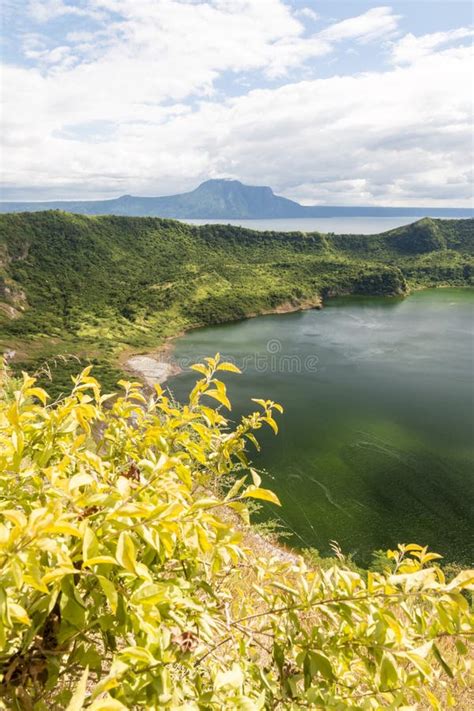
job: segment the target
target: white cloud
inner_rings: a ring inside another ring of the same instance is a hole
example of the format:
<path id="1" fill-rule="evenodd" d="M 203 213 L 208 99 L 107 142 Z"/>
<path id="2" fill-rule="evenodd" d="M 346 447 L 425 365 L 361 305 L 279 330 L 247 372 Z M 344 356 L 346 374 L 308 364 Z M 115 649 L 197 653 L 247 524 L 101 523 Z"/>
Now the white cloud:
<path id="1" fill-rule="evenodd" d="M 33 34 L 28 49 L 38 65 L 33 68 L 6 66 L 3 71 L 4 102 L 2 128 L 4 176 L 5 187 L 24 186 L 52 197 L 96 197 L 126 193 L 157 195 L 182 191 L 209 177 L 233 177 L 255 184 L 268 184 L 282 193 L 310 203 L 443 204 L 444 195 L 451 205 L 468 204 L 469 188 L 471 105 L 466 89 L 471 73 L 468 49 L 456 47 L 441 51 L 436 43 L 408 64 L 365 74 L 288 82 L 281 87 L 253 90 L 235 98 L 222 98 L 215 84 L 227 71 L 242 79 L 259 71 L 274 78 L 302 66 L 307 59 L 330 54 L 338 42 L 362 43 L 389 38 L 398 20 L 388 7 L 376 8 L 307 36 L 301 23 L 282 0 L 211 0 L 204 2 L 169 0 L 88 0 L 80 9 L 100 13 L 115 12 L 114 18 L 94 29 L 71 31 L 58 46 L 46 46 Z M 56 12 L 66 4 L 55 3 Z"/>
<path id="2" fill-rule="evenodd" d="M 98 19 L 103 18 L 102 14 L 80 6 L 68 4 L 62 0 L 30 0 L 28 4 L 27 10 L 31 18 L 41 23 L 45 23 L 57 18 L 67 15 L 85 17 L 92 17 Z"/>
<path id="3" fill-rule="evenodd" d="M 417 65 L 388 72 L 372 73 L 355 77 L 339 77 L 287 86 L 273 92 L 254 92 L 244 99 L 237 99 L 227 120 L 232 126 L 232 134 L 239 137 L 220 146 L 217 162 L 218 167 L 232 166 L 235 176 L 244 174 L 250 180 L 272 184 L 294 197 L 311 202 L 401 204 L 433 204 L 446 196 L 451 204 L 467 204 L 472 194 L 468 176 L 470 166 L 472 111 L 470 96 L 465 91 L 471 72 L 469 53 L 464 50 L 453 50 L 421 60 Z M 446 184 L 454 181 L 456 188 L 446 191 Z"/>
<path id="4" fill-rule="evenodd" d="M 397 29 L 398 21 L 400 17 L 394 14 L 392 8 L 383 6 L 374 8 L 359 16 L 347 19 L 331 25 L 320 33 L 320 38 L 329 41 L 338 41 L 350 39 L 355 39 L 363 43 L 375 40 L 381 37 L 385 37 Z"/>
<path id="5" fill-rule="evenodd" d="M 135 63 L 136 73 L 142 76 L 142 62 L 157 63 L 156 69 L 186 78 L 189 62 L 192 66 L 191 76 L 200 67 L 205 75 L 201 88 L 190 81 L 189 91 L 193 92 L 209 86 L 215 78 L 214 72 L 263 70 L 269 77 L 283 76 L 290 70 L 301 66 L 309 59 L 329 54 L 341 40 L 352 39 L 363 42 L 389 35 L 399 20 L 388 7 L 374 8 L 360 16 L 336 23 L 309 36 L 305 34 L 305 26 L 297 17 L 318 17 L 311 9 L 306 8 L 294 13 L 283 0 L 210 0 L 206 2 L 175 0 L 84 0 L 82 5 L 67 4 L 62 0 L 30 0 L 30 12 L 37 21 L 44 22 L 66 14 L 88 15 L 105 20 L 93 31 L 70 31 L 65 38 L 71 45 L 71 57 L 75 55 L 77 62 L 103 61 L 126 59 L 128 73 L 132 71 Z M 55 47 L 45 45 L 44 50 L 54 51 Z"/>
<path id="6" fill-rule="evenodd" d="M 281 77 L 309 59 L 331 53 L 334 43 L 322 38 L 323 33 L 304 37 L 304 27 L 281 0 L 217 0 L 201 3 L 172 0 L 88 0 L 87 11 L 96 12 L 115 11 L 115 17 L 88 35 L 69 35 L 69 44 L 46 46 L 35 33 L 34 44 L 26 49 L 28 57 L 37 61 L 37 69 L 22 70 L 6 66 L 4 73 L 5 112 L 29 123 L 30 113 L 23 104 L 24 92 L 18 89 L 18 80 L 24 81 L 41 96 L 40 105 L 46 101 L 50 109 L 44 117 L 44 131 L 56 130 L 58 121 L 65 123 L 105 120 L 118 122 L 131 120 L 154 121 L 157 108 L 164 101 L 181 101 L 190 96 L 212 96 L 216 79 L 225 72 L 241 73 L 262 71 L 270 78 Z M 51 13 L 73 8 L 58 0 L 44 6 Z"/>
<path id="7" fill-rule="evenodd" d="M 339 22 L 331 24 L 326 28 L 308 37 L 302 37 L 298 36 L 276 42 L 271 48 L 271 58 L 265 70 L 267 76 L 272 78 L 284 76 L 289 68 L 301 65 L 310 58 L 326 56 L 335 50 L 335 45 L 343 41 L 352 40 L 358 43 L 363 44 L 384 38 L 389 38 L 397 28 L 399 16 L 393 14 L 392 8 L 387 7 L 376 7 L 361 15 Z M 298 12 L 299 16 L 307 14 L 303 9 Z"/>
<path id="8" fill-rule="evenodd" d="M 305 7 L 295 11 L 295 15 L 305 18 L 306 18 L 314 22 L 315 21 L 319 19 L 320 15 L 312 9 L 307 7 Z"/>
<path id="9" fill-rule="evenodd" d="M 410 33 L 406 35 L 393 45 L 392 50 L 392 61 L 396 64 L 404 64 L 413 62 L 431 53 L 440 47 L 454 42 L 474 36 L 474 30 L 471 28 L 459 28 L 454 30 L 443 32 L 438 32 L 420 36 L 416 36 Z"/>

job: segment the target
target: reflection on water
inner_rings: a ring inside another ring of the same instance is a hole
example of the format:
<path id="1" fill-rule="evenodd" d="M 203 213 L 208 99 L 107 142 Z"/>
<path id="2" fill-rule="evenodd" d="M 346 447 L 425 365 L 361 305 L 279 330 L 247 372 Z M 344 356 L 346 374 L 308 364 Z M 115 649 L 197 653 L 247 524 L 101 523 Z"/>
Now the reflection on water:
<path id="1" fill-rule="evenodd" d="M 262 452 L 254 456 L 255 463 L 266 470 L 266 483 L 278 492 L 284 505 L 281 511 L 266 505 L 266 515 L 281 519 L 297 546 L 313 546 L 328 553 L 330 540 L 336 539 L 346 552 L 353 552 L 360 561 L 367 561 L 370 550 L 412 541 L 430 545 L 451 560 L 471 563 L 474 490 L 472 485 L 473 437 L 473 368 L 472 323 L 474 291 L 444 289 L 419 292 L 407 299 L 350 298 L 333 300 L 321 311 L 262 317 L 244 322 L 194 331 L 177 342 L 175 357 L 195 361 L 219 351 L 245 367 L 245 377 L 227 376 L 234 418 L 249 410 L 251 397 L 269 397 L 285 405 L 279 437 L 262 433 Z M 169 382 L 172 389 L 180 400 L 187 393 L 196 375 L 186 371 Z"/>

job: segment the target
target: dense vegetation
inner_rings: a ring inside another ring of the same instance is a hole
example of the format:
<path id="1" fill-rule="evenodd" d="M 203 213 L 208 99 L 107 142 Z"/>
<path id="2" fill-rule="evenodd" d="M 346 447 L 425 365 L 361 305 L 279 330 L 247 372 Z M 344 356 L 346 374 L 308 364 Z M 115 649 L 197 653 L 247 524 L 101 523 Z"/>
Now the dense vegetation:
<path id="1" fill-rule="evenodd" d="M 193 226 L 156 218 L 88 217 L 52 211 L 40 213 L 0 215 L 0 342 L 3 348 L 15 350 L 17 363 L 41 374 L 41 362 L 58 354 L 70 353 L 93 362 L 105 385 L 111 389 L 119 376 L 121 351 L 152 348 L 168 336 L 193 326 L 232 320 L 274 309 L 280 305 L 317 304 L 319 298 L 344 293 L 400 295 L 413 287 L 435 285 L 465 285 L 473 283 L 474 220 L 422 220 L 412 225 L 374 236 L 259 232 L 223 225 Z M 78 371 L 77 361 L 59 361 L 54 393 L 68 387 L 70 374 Z"/>
<path id="2" fill-rule="evenodd" d="M 448 582 L 437 564 L 438 556 L 415 544 L 401 545 L 378 562 L 383 572 L 360 574 L 342 560 L 326 569 L 305 563 L 303 558 L 250 549 L 245 544 L 249 499 L 279 502 L 249 463 L 246 448 L 263 425 L 278 430 L 275 418 L 282 409 L 274 402 L 256 400 L 256 410 L 231 429 L 223 411 L 230 406 L 219 372 L 237 369 L 215 358 L 194 367 L 201 376 L 182 408 L 168 399 L 159 387 L 148 401 L 137 384 L 121 382 L 122 396 L 110 401 L 86 368 L 66 398 L 50 407 L 47 394 L 27 375 L 14 381 L 4 369 L 0 373 L 0 708 L 21 711 L 117 711 L 127 709 L 207 711 L 275 709 L 336 711 L 353 710 L 470 708 L 463 700 L 469 667 L 469 642 L 473 629 L 468 590 L 474 587 L 474 571 L 463 571 Z M 233 483 L 223 494 L 222 481 Z"/>

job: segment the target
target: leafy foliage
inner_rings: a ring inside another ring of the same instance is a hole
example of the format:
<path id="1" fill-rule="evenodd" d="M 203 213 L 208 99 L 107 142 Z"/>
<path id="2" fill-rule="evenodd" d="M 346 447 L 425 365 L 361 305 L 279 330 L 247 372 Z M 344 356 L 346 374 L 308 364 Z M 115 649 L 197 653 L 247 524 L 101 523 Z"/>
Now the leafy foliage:
<path id="1" fill-rule="evenodd" d="M 339 562 L 326 570 L 306 564 L 300 556 L 282 557 L 277 550 L 260 556 L 243 544 L 248 498 L 279 502 L 250 465 L 245 449 L 262 425 L 278 429 L 274 417 L 282 408 L 271 401 L 255 400 L 257 409 L 232 428 L 222 409 L 231 407 L 218 371 L 237 369 L 216 357 L 194 367 L 200 376 L 185 405 L 177 407 L 158 386 L 154 397 L 146 400 L 138 383 L 121 382 L 122 394 L 113 398 L 103 393 L 87 367 L 75 380 L 72 392 L 55 406 L 48 405 L 48 395 L 26 373 L 19 382 L 2 372 L 0 407 L 0 691 L 4 709 L 42 710 L 195 709 L 352 709 L 407 708 L 421 699 L 441 710 L 434 684 L 447 686 L 448 704 L 454 704 L 449 686 L 453 678 L 462 678 L 468 666 L 466 642 L 472 631 L 472 615 L 464 591 L 474 584 L 474 572 L 462 571 L 447 584 L 435 561 L 440 557 L 413 543 L 389 552 L 393 572 L 362 575 Z M 219 481 L 239 472 L 228 493 L 219 495 Z"/>
<path id="2" fill-rule="evenodd" d="M 338 294 L 403 295 L 409 288 L 439 284 L 464 285 L 473 284 L 473 220 L 426 220 L 379 235 L 347 235 L 257 232 L 227 225 L 192 226 L 169 220 L 112 216 L 90 217 L 51 211 L 41 213 L 0 215 L 0 345 L 16 351 L 16 362 L 34 372 L 45 360 L 59 353 L 74 353 L 87 362 L 99 362 L 102 368 L 101 379 L 111 389 L 116 381 L 117 360 L 124 348 L 141 349 L 154 348 L 160 340 L 190 327 L 241 319 L 248 315 L 271 311 L 283 304 L 290 308 L 319 303 L 319 299 Z M 55 396 L 69 386 L 69 369 L 61 365 L 53 382 Z"/>

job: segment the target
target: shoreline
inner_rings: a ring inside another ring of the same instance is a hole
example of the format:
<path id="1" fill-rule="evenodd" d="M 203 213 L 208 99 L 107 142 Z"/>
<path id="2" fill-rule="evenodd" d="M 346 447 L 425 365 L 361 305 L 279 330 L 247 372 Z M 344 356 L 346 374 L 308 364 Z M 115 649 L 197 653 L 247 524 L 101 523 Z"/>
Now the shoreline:
<path id="1" fill-rule="evenodd" d="M 174 346 L 173 341 L 184 336 L 189 331 L 207 326 L 204 324 L 195 325 L 167 338 L 162 345 L 153 350 L 142 353 L 137 352 L 123 354 L 118 363 L 124 370 L 142 379 L 147 387 L 153 388 L 155 384 L 164 385 L 169 378 L 182 372 L 182 368 L 177 363 L 173 361 L 171 356 Z M 318 310 L 323 308 L 323 301 L 319 294 L 311 299 L 305 299 L 298 303 L 294 303 L 290 301 L 283 302 L 274 308 L 246 314 L 242 320 L 268 315 L 292 313 L 314 309 Z"/>
<path id="2" fill-rule="evenodd" d="M 142 379 L 145 385 L 151 388 L 156 384 L 163 385 L 169 378 L 182 372 L 181 368 L 171 360 L 171 355 L 173 348 L 173 341 L 178 338 L 184 335 L 187 331 L 183 331 L 173 336 L 167 338 L 163 344 L 155 349 L 144 353 L 131 353 L 123 354 L 119 360 L 119 364 L 125 371 Z"/>
<path id="3" fill-rule="evenodd" d="M 119 363 L 121 367 L 131 374 L 138 375 L 144 382 L 144 387 L 153 391 L 156 384 L 163 385 L 169 378 L 182 372 L 182 368 L 171 359 L 175 340 L 182 337 L 191 330 L 204 327 L 200 325 L 196 325 L 183 330 L 172 336 L 167 337 L 162 345 L 151 351 L 144 353 L 123 353 Z M 299 565 L 302 559 L 301 553 L 277 539 L 265 536 L 254 528 L 252 524 L 244 525 L 235 512 L 226 506 L 224 517 L 232 521 L 242 535 L 242 543 L 256 556 L 272 557 L 291 565 Z M 304 301 L 299 304 L 284 302 L 274 309 L 246 315 L 243 320 L 265 315 L 292 313 L 312 309 L 322 309 L 324 305 L 319 295 L 313 299 Z"/>
<path id="4" fill-rule="evenodd" d="M 308 298 L 296 303 L 291 301 L 285 301 L 273 308 L 255 312 L 251 312 L 240 318 L 213 324 L 200 324 L 192 325 L 173 335 L 167 337 L 161 345 L 150 351 L 142 352 L 136 352 L 124 351 L 118 360 L 118 365 L 125 371 L 142 379 L 147 387 L 153 388 L 155 384 L 164 385 L 169 378 L 182 372 L 182 368 L 171 358 L 175 340 L 182 337 L 192 330 L 231 323 L 267 315 L 278 315 L 299 312 L 312 309 L 319 310 L 325 307 L 321 294 L 317 294 L 312 298 Z M 431 286 L 411 286 L 406 293 L 402 294 L 385 295 L 381 298 L 406 298 L 419 291 L 444 288 L 457 288 L 472 289 L 470 285 L 454 287 L 448 284 L 439 284 Z M 352 293 L 327 295 L 327 299 L 342 296 L 358 296 Z"/>
<path id="5" fill-rule="evenodd" d="M 130 352 L 123 354 L 122 366 L 140 377 L 145 382 L 145 387 L 153 392 L 155 384 L 164 384 L 172 376 L 183 371 L 173 359 L 174 341 L 194 329 L 205 327 L 211 327 L 211 324 L 196 324 L 182 330 L 174 335 L 167 337 L 161 345 L 150 351 L 139 354 Z M 245 526 L 232 510 L 225 508 L 222 515 L 224 519 L 231 520 L 242 535 L 242 543 L 257 557 L 272 557 L 282 562 L 292 565 L 299 565 L 304 559 L 304 555 L 297 547 L 279 540 L 277 536 L 268 536 L 263 534 L 251 524 Z M 321 296 L 317 295 L 312 299 L 307 299 L 297 303 L 287 301 L 278 305 L 273 309 L 248 314 L 242 319 L 224 322 L 229 323 L 265 315 L 292 313 L 302 311 L 314 309 L 318 310 L 323 308 L 324 304 Z M 399 296 L 403 299 L 420 291 L 430 290 L 434 287 L 418 287 L 412 287 L 407 294 L 384 297 L 390 299 L 394 296 Z M 436 287 L 452 288 L 451 285 L 443 284 Z M 330 300 L 333 296 L 327 294 L 326 298 Z"/>

